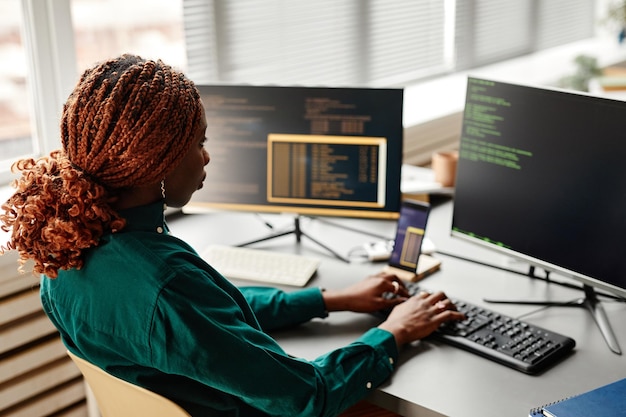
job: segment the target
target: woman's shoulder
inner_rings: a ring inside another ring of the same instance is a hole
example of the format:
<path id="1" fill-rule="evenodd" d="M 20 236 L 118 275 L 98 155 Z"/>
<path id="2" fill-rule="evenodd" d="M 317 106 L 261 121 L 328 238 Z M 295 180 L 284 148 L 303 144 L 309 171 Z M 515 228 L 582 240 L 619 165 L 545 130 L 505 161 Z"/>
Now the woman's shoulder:
<path id="1" fill-rule="evenodd" d="M 160 281 L 170 279 L 172 275 L 199 274 L 211 276 L 217 273 L 198 255 L 196 251 L 183 241 L 167 234 L 159 234 L 140 232 L 121 232 L 106 236 L 98 246 L 90 249 L 86 254 L 84 268 L 91 274 L 97 275 L 104 272 L 108 275 L 120 276 L 135 275 L 140 274 L 145 277 L 151 277 L 155 280 Z M 153 286 L 159 283 L 151 282 Z"/>

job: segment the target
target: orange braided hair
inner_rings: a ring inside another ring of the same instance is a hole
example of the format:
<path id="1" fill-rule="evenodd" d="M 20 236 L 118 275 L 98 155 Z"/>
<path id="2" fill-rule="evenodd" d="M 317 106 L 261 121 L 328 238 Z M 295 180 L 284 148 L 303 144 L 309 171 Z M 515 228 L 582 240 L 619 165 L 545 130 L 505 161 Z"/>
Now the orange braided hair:
<path id="1" fill-rule="evenodd" d="M 83 251 L 98 244 L 102 234 L 121 230 L 126 223 L 111 206 L 118 192 L 126 188 L 158 183 L 177 165 L 189 149 L 201 117 L 200 97 L 195 85 L 181 73 L 159 61 L 146 60 L 134 55 L 123 55 L 85 71 L 64 106 L 61 121 L 61 137 L 63 150 L 52 151 L 48 157 L 18 160 L 12 167 L 13 172 L 21 171 L 21 178 L 13 182 L 16 192 L 1 206 L 4 213 L 0 214 L 0 229 L 11 234 L 9 242 L 2 250 L 19 250 L 21 267 L 29 259 L 34 260 L 34 271 L 55 279 L 59 269 L 80 268 L 83 264 Z"/>

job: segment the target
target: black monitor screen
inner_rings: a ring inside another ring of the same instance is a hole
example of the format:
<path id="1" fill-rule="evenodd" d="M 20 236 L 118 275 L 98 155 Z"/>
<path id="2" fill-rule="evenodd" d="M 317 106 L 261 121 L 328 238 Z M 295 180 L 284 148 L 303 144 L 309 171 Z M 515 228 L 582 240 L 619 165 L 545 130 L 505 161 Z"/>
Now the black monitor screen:
<path id="1" fill-rule="evenodd" d="M 375 218 L 398 218 L 400 209 L 400 181 L 403 140 L 402 110 L 403 106 L 403 91 L 398 89 L 286 87 L 225 85 L 198 85 L 207 115 L 208 148 L 211 158 L 203 189 L 196 192 L 189 206 L 265 212 L 290 212 L 299 214 Z"/>
<path id="2" fill-rule="evenodd" d="M 452 230 L 453 234 L 526 259 L 534 264 L 562 272 L 591 284 L 626 295 L 626 102 L 558 90 L 530 87 L 469 77 L 468 82 L 456 184 Z"/>

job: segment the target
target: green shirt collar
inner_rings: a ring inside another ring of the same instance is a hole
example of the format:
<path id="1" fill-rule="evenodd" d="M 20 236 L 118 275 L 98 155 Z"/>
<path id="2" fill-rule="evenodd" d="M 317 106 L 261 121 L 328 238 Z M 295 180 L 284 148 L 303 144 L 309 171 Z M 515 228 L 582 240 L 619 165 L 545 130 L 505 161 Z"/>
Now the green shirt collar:
<path id="1" fill-rule="evenodd" d="M 125 231 L 150 231 L 160 233 L 168 232 L 168 228 L 165 219 L 162 200 L 157 202 L 150 204 L 122 210 L 119 211 L 120 216 L 126 220 L 126 224 Z"/>

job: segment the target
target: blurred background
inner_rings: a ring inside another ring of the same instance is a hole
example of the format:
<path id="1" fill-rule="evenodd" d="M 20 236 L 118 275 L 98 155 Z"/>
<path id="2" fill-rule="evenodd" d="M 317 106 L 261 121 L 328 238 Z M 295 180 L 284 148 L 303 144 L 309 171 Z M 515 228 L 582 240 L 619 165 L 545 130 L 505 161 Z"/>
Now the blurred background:
<path id="1" fill-rule="evenodd" d="M 294 85 L 405 87 L 406 160 L 421 165 L 432 150 L 454 146 L 455 130 L 440 132 L 444 124 L 456 123 L 463 99 L 465 74 L 484 72 L 502 79 L 554 85 L 577 70 L 574 58 L 581 55 L 604 65 L 622 60 L 623 1 L 593 0 L 320 0 L 131 0 L 1 0 L 0 5 L 0 184 L 9 180 L 9 164 L 20 156 L 44 154 L 58 147 L 58 118 L 62 105 L 81 72 L 96 62 L 126 52 L 162 60 L 185 71 L 196 83 L 238 83 Z M 541 59 L 542 65 L 527 67 Z"/>

